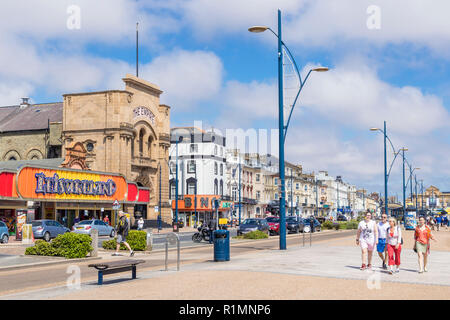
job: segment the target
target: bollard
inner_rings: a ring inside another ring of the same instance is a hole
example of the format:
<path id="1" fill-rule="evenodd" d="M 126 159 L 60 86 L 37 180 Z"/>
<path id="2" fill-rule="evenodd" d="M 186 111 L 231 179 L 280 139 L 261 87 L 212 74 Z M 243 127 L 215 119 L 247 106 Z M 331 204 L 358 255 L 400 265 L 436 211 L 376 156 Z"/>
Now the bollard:
<path id="1" fill-rule="evenodd" d="M 310 248 L 312 245 L 312 229 L 310 232 Z"/>
<path id="2" fill-rule="evenodd" d="M 170 233 L 172 234 L 168 234 L 165 240 L 165 271 L 168 271 L 168 251 L 169 243 L 172 244 L 177 244 L 177 271 L 181 270 L 180 269 L 180 239 L 178 234 L 176 233 Z"/>
<path id="3" fill-rule="evenodd" d="M 305 245 L 305 233 L 303 230 L 303 248 Z"/>
<path id="4" fill-rule="evenodd" d="M 147 239 L 147 250 L 151 251 L 153 246 L 153 235 L 151 229 L 146 229 L 147 236 L 146 241 Z"/>
<path id="5" fill-rule="evenodd" d="M 93 249 L 90 254 L 91 257 L 97 257 L 98 255 L 98 230 L 96 229 L 92 229 L 91 232 L 91 236 L 92 240 L 91 244 L 93 248 Z"/>
<path id="6" fill-rule="evenodd" d="M 166 237 L 165 248 L 165 271 L 168 271 L 168 240 Z"/>

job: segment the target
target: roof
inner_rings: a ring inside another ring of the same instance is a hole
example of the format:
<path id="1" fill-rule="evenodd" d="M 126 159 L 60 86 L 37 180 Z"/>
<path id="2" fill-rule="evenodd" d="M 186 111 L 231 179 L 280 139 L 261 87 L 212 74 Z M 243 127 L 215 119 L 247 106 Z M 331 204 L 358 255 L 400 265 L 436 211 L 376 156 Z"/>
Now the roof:
<path id="1" fill-rule="evenodd" d="M 58 103 L 36 104 L 21 108 L 19 105 L 13 106 L 0 107 L 0 132 L 28 131 L 31 130 L 43 130 L 48 128 L 49 122 L 62 122 L 63 118 L 63 102 L 56 102 Z"/>
<path id="2" fill-rule="evenodd" d="M 26 166 L 30 166 L 49 167 L 54 168 L 59 167 L 64 160 L 63 158 L 55 158 L 51 159 L 29 160 L 22 160 L 16 161 L 12 160 L 8 161 L 0 161 L 0 171 L 3 169 L 8 170 L 12 170 L 16 171 L 21 167 Z"/>

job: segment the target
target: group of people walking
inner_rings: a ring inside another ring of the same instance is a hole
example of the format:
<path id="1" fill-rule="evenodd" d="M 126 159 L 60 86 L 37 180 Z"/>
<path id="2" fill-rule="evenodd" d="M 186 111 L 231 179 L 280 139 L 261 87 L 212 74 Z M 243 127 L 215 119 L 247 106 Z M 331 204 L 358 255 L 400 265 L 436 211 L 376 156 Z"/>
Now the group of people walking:
<path id="1" fill-rule="evenodd" d="M 403 240 L 402 231 L 395 218 L 382 214 L 381 221 L 377 223 L 372 219 L 372 213 L 366 212 L 365 219 L 359 222 L 356 240 L 356 244 L 360 246 L 361 250 L 362 260 L 361 270 L 369 269 L 372 270 L 372 260 L 373 252 L 376 248 L 378 254 L 382 261 L 382 269 L 388 270 L 389 274 L 399 273 L 400 269 Z M 421 216 L 419 219 L 419 223 L 414 232 L 414 245 L 413 250 L 418 254 L 419 269 L 419 273 L 427 272 L 427 258 L 430 251 L 430 240 L 436 241 L 435 237 L 432 235 L 431 230 L 426 224 L 425 217 Z"/>

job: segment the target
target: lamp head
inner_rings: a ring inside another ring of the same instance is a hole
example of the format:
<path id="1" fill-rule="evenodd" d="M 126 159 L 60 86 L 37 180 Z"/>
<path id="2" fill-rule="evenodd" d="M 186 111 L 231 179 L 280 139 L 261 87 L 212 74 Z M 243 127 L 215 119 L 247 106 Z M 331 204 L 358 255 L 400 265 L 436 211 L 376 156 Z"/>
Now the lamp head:
<path id="1" fill-rule="evenodd" d="M 378 128 L 372 127 L 374 128 L 370 128 L 370 131 L 377 131 L 381 129 Z"/>
<path id="2" fill-rule="evenodd" d="M 327 67 L 320 67 L 312 69 L 312 71 L 319 72 L 325 72 L 329 71 L 329 68 Z"/>
<path id="3" fill-rule="evenodd" d="M 265 26 L 253 26 L 248 29 L 249 32 L 258 33 L 260 33 L 265 31 L 269 28 Z"/>

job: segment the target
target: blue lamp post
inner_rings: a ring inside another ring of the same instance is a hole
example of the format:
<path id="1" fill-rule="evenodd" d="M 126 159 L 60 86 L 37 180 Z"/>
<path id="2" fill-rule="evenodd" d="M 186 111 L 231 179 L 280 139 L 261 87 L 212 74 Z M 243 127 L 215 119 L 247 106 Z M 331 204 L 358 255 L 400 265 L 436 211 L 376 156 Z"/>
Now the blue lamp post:
<path id="1" fill-rule="evenodd" d="M 287 47 L 282 40 L 281 10 L 278 10 L 278 33 L 275 33 L 271 28 L 264 26 L 253 26 L 248 29 L 250 32 L 259 33 L 269 30 L 277 37 L 278 41 L 278 88 L 279 94 L 278 98 L 279 110 L 279 174 L 281 183 L 280 212 L 280 250 L 286 250 L 286 220 L 285 181 L 284 148 L 284 143 L 291 116 L 297 100 L 302 89 L 309 76 L 312 71 L 321 72 L 328 71 L 327 67 L 321 67 L 309 70 L 309 71 L 306 77 L 302 82 L 298 68 L 292 55 Z M 300 87 L 291 108 L 288 120 L 286 126 L 284 124 L 283 101 L 283 46 L 293 63 L 300 82 Z"/>
<path id="2" fill-rule="evenodd" d="M 178 232 L 178 144 L 183 141 L 183 136 L 179 136 L 179 138 L 176 142 L 175 140 L 176 148 L 176 176 L 175 181 L 176 185 L 175 200 L 175 221 L 173 226 L 173 230 L 174 232 Z"/>

